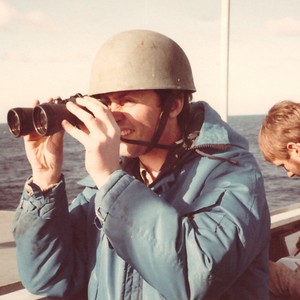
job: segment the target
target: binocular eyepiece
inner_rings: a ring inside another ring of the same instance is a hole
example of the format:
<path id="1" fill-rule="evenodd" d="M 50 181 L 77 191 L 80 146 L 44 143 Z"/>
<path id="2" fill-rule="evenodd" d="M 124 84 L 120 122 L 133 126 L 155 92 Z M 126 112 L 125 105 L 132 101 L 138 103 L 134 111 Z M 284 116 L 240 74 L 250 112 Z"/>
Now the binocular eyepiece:
<path id="1" fill-rule="evenodd" d="M 67 99 L 62 100 L 61 98 L 55 99 L 53 103 L 44 103 L 33 108 L 14 108 L 9 110 L 7 116 L 7 123 L 9 127 L 10 132 L 16 137 L 24 136 L 34 131 L 38 134 L 42 136 L 48 136 L 62 130 L 61 122 L 65 119 L 75 126 L 79 124 L 80 122 L 78 118 L 67 110 L 66 105 L 67 102 L 71 101 L 75 102 L 76 98 L 83 97 L 80 93 L 74 95 Z"/>

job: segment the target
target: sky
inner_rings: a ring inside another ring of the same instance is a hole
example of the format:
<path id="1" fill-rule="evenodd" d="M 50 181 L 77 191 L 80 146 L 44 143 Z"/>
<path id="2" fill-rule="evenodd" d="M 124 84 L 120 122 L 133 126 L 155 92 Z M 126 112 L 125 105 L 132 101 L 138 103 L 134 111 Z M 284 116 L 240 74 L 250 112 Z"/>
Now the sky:
<path id="1" fill-rule="evenodd" d="M 59 96 L 66 98 L 78 92 L 86 94 L 88 90 L 90 72 L 93 60 L 98 49 L 108 38 L 117 33 L 133 29 L 147 29 L 157 31 L 175 40 L 183 49 L 189 58 L 192 68 L 197 91 L 194 95 L 194 100 L 205 100 L 218 110 L 220 106 L 221 92 L 221 59 L 222 55 L 221 38 L 221 0 L 85 0 L 44 1 L 38 0 L 0 0 L 0 123 L 6 122 L 7 111 L 13 107 L 30 106 L 36 98 L 42 102 L 51 97 Z M 265 114 L 273 104 L 284 99 L 300 101 L 300 0 L 230 0 L 230 15 L 229 77 L 228 110 L 229 115 L 242 115 Z"/>

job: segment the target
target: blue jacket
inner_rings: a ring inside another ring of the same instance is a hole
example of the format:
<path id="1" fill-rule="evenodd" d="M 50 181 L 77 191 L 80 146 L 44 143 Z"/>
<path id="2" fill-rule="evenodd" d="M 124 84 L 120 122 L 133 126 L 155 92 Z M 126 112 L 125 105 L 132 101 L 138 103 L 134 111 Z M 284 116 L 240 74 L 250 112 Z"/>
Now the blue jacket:
<path id="1" fill-rule="evenodd" d="M 33 184 L 33 195 L 29 195 L 25 190 L 16 213 L 14 232 L 17 248 L 17 256 L 20 274 L 24 286 L 33 293 L 60 297 L 69 296 L 75 300 L 75 294 L 80 294 L 79 299 L 84 299 L 84 293 L 88 293 L 88 299 L 128 299 L 132 300 L 145 299 L 151 300 L 162 299 L 176 300 L 195 299 L 268 299 L 268 250 L 270 219 L 266 201 L 262 176 L 253 155 L 249 153 L 247 141 L 228 126 L 206 102 L 193 103 L 193 116 L 189 122 L 192 129 L 187 145 L 171 151 L 159 177 L 150 187 L 146 187 L 140 179 L 136 160 L 124 160 L 122 169 L 113 173 L 108 183 L 98 190 L 90 177 L 82 181 L 85 187 L 72 204 L 68 205 L 63 181 L 44 196 Z M 200 119 L 204 110 L 203 123 Z"/>

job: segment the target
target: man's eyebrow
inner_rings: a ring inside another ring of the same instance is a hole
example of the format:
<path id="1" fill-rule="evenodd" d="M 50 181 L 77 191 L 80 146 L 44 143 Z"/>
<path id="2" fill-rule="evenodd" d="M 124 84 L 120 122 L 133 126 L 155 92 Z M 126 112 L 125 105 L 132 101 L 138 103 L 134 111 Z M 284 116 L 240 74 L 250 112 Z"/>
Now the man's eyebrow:
<path id="1" fill-rule="evenodd" d="M 118 92 L 118 94 L 113 96 L 113 98 L 117 99 L 118 100 L 123 97 L 124 97 L 128 94 L 130 94 L 126 91 L 122 92 Z M 105 99 L 109 99 L 111 94 L 109 93 L 107 94 L 103 94 L 102 93 L 101 98 Z"/>

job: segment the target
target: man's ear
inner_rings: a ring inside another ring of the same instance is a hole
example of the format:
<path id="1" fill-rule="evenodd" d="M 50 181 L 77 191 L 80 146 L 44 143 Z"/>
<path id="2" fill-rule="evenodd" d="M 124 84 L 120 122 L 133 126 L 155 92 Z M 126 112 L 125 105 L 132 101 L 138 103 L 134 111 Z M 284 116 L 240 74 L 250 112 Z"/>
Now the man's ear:
<path id="1" fill-rule="evenodd" d="M 175 118 L 179 115 L 183 108 L 184 104 L 184 96 L 182 92 L 173 102 L 172 105 L 169 115 L 169 117 L 174 118 Z"/>
<path id="2" fill-rule="evenodd" d="M 298 155 L 300 155 L 300 143 L 290 142 L 288 143 L 287 144 L 287 150 L 290 152 L 292 152 Z"/>

